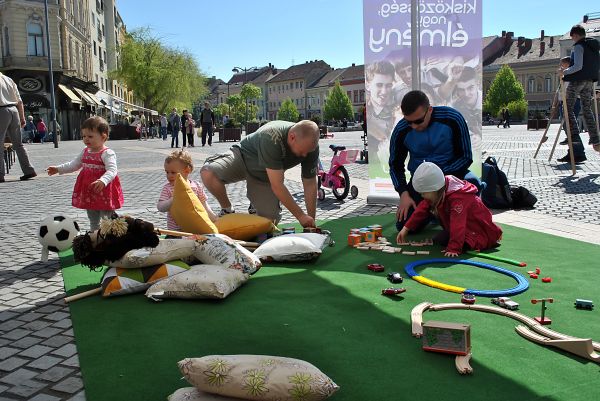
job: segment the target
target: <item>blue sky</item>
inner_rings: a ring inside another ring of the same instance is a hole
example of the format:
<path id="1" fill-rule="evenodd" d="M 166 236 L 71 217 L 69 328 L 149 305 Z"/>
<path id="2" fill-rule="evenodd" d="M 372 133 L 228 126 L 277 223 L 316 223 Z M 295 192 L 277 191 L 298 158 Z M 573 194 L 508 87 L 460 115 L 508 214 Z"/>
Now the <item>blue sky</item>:
<path id="1" fill-rule="evenodd" d="M 169 45 L 185 49 L 194 55 L 205 74 L 227 80 L 231 77 L 233 67 L 247 67 L 262 66 L 272 63 L 278 68 L 284 68 L 310 60 L 321 59 L 336 68 L 363 63 L 362 0 L 168 0 L 147 0 L 143 2 L 131 0 L 116 0 L 118 9 L 128 30 L 148 26 Z M 513 31 L 516 36 L 537 37 L 544 28 L 546 35 L 565 34 L 573 24 L 580 22 L 585 13 L 600 12 L 600 5 L 592 6 L 596 2 L 588 0 L 483 0 L 483 36 L 500 35 L 502 30 Z"/>

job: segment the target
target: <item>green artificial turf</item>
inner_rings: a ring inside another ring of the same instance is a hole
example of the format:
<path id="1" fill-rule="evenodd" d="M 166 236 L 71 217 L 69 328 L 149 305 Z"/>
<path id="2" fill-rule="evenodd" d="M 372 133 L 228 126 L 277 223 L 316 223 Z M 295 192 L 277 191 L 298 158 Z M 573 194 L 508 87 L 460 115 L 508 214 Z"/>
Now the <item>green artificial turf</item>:
<path id="1" fill-rule="evenodd" d="M 87 400 L 163 400 L 177 388 L 188 386 L 177 369 L 177 360 L 215 354 L 253 354 L 276 355 L 303 359 L 317 366 L 342 388 L 331 399 L 364 401 L 412 398 L 420 400 L 597 400 L 600 366 L 556 349 L 543 347 L 521 338 L 514 330 L 517 322 L 505 317 L 470 311 L 425 312 L 424 320 L 471 323 L 474 375 L 461 377 L 454 368 L 454 356 L 422 351 L 420 340 L 411 337 L 410 310 L 420 302 L 460 302 L 460 295 L 427 287 L 409 279 L 398 285 L 408 290 L 401 296 L 388 297 L 380 295 L 381 289 L 392 286 L 385 277 L 391 270 L 404 274 L 403 265 L 413 260 L 441 257 L 440 248 L 430 247 L 430 256 L 409 256 L 351 249 L 345 243 L 350 228 L 382 223 L 386 237 L 394 241 L 396 232 L 391 215 L 335 220 L 321 225 L 332 232 L 337 246 L 325 249 L 323 254 L 315 263 L 266 265 L 241 288 L 223 301 L 204 301 L 166 300 L 158 304 L 139 294 L 106 299 L 96 296 L 73 302 L 70 307 Z M 532 298 L 554 297 L 555 303 L 549 305 L 547 313 L 553 320 L 552 329 L 570 335 L 600 340 L 599 251 L 597 246 L 504 225 L 504 240 L 496 255 L 528 262 L 526 268 L 475 258 L 468 258 L 522 272 L 541 267 L 541 277 L 552 276 L 552 284 L 530 279 L 530 290 L 512 298 L 521 304 L 520 312 L 530 316 L 539 316 L 540 306 L 529 303 Z M 513 279 L 484 269 L 463 265 L 433 265 L 417 271 L 430 279 L 469 288 L 487 289 L 508 288 L 516 284 Z M 69 295 L 97 286 L 101 276 L 73 263 L 68 252 L 61 255 L 65 285 Z M 597 305 L 594 311 L 577 310 L 572 306 L 576 298 L 593 299 Z M 368 263 L 385 264 L 385 273 L 372 273 L 365 268 Z M 432 237 L 432 229 L 414 238 Z M 477 303 L 487 305 L 490 299 L 478 297 Z"/>

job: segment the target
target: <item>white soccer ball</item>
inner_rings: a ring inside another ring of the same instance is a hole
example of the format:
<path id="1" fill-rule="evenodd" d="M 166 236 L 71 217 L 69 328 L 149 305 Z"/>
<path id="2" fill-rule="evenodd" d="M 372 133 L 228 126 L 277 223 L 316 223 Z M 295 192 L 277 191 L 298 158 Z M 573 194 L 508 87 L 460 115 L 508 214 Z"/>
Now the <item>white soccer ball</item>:
<path id="1" fill-rule="evenodd" d="M 64 251 L 72 247 L 73 239 L 79 234 L 79 227 L 76 221 L 71 218 L 59 215 L 57 216 L 48 216 L 41 221 L 38 233 L 38 239 L 41 244 L 54 252 Z"/>

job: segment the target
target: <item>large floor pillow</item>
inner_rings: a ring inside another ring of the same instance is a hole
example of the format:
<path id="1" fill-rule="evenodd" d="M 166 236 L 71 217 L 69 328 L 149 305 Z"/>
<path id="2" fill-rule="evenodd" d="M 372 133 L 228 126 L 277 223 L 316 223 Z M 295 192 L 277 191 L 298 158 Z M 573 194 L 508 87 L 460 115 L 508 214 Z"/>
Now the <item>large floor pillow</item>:
<path id="1" fill-rule="evenodd" d="M 249 355 L 212 355 L 199 358 L 188 358 L 179 362 L 179 368 L 187 381 L 198 389 L 203 391 L 247 400 L 314 401 L 324 400 L 340 389 L 330 378 L 310 363 L 296 359 L 273 356 Z"/>
<path id="2" fill-rule="evenodd" d="M 238 398 L 234 398 L 222 396 L 215 394 L 208 393 L 201 391 L 194 387 L 185 387 L 177 390 L 172 394 L 168 397 L 168 401 L 242 401 Z"/>
<path id="3" fill-rule="evenodd" d="M 270 233 L 277 229 L 271 220 L 264 217 L 253 214 L 232 213 L 230 214 L 226 214 L 218 219 L 215 223 L 219 233 L 226 235 L 233 239 L 249 241 L 260 235 Z"/>
<path id="4" fill-rule="evenodd" d="M 173 202 L 169 211 L 177 224 L 183 231 L 196 234 L 218 233 L 217 228 L 211 220 L 206 210 L 190 186 L 189 181 L 178 174 L 174 184 L 173 195 Z"/>
<path id="5" fill-rule="evenodd" d="M 165 264 L 138 268 L 128 268 L 112 267 L 107 270 L 103 277 L 101 282 L 102 290 L 102 295 L 106 297 L 111 296 L 123 295 L 132 293 L 141 292 L 145 290 L 157 281 L 186 271 L 191 267 L 182 261 L 171 261 Z"/>
<path id="6" fill-rule="evenodd" d="M 249 279 L 249 275 L 238 270 L 215 265 L 193 265 L 189 270 L 161 280 L 152 285 L 146 292 L 146 296 L 157 301 L 164 298 L 172 298 L 195 299 L 210 298 L 221 299 L 225 298 Z"/>
<path id="7" fill-rule="evenodd" d="M 129 251 L 120 259 L 108 264 L 110 267 L 131 268 L 135 268 L 158 265 L 173 260 L 182 260 L 187 261 L 193 256 L 196 246 L 195 241 L 188 239 L 161 239 L 157 247 L 153 248 L 142 248 Z"/>
<path id="8" fill-rule="evenodd" d="M 330 238 L 327 234 L 309 233 L 300 233 L 296 234 L 287 234 L 271 238 L 266 241 L 255 250 L 253 254 L 263 261 L 267 262 L 274 261 L 305 261 L 317 258 L 325 247 L 330 244 Z"/>
<path id="9" fill-rule="evenodd" d="M 251 252 L 244 248 L 233 240 L 225 235 L 219 234 L 210 234 L 196 240 L 196 247 L 194 251 L 195 257 L 203 264 L 208 264 L 217 265 L 242 271 L 243 273 L 252 274 L 259 270 L 262 265 L 261 261 Z"/>

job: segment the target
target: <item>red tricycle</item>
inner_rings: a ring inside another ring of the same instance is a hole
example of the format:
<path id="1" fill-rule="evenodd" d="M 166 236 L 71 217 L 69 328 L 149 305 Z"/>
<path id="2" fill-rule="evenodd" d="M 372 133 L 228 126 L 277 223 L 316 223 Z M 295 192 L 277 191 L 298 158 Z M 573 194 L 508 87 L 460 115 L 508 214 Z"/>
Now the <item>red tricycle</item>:
<path id="1" fill-rule="evenodd" d="M 339 200 L 343 200 L 350 194 L 352 198 L 358 197 L 358 189 L 355 185 L 350 186 L 350 179 L 347 171 L 344 165 L 354 163 L 360 151 L 355 149 L 347 150 L 345 146 L 332 145 L 328 146 L 334 153 L 329 171 L 324 171 L 322 163 L 319 160 L 318 185 L 318 200 L 325 200 L 325 192 L 322 187 L 331 189 L 334 196 Z"/>

